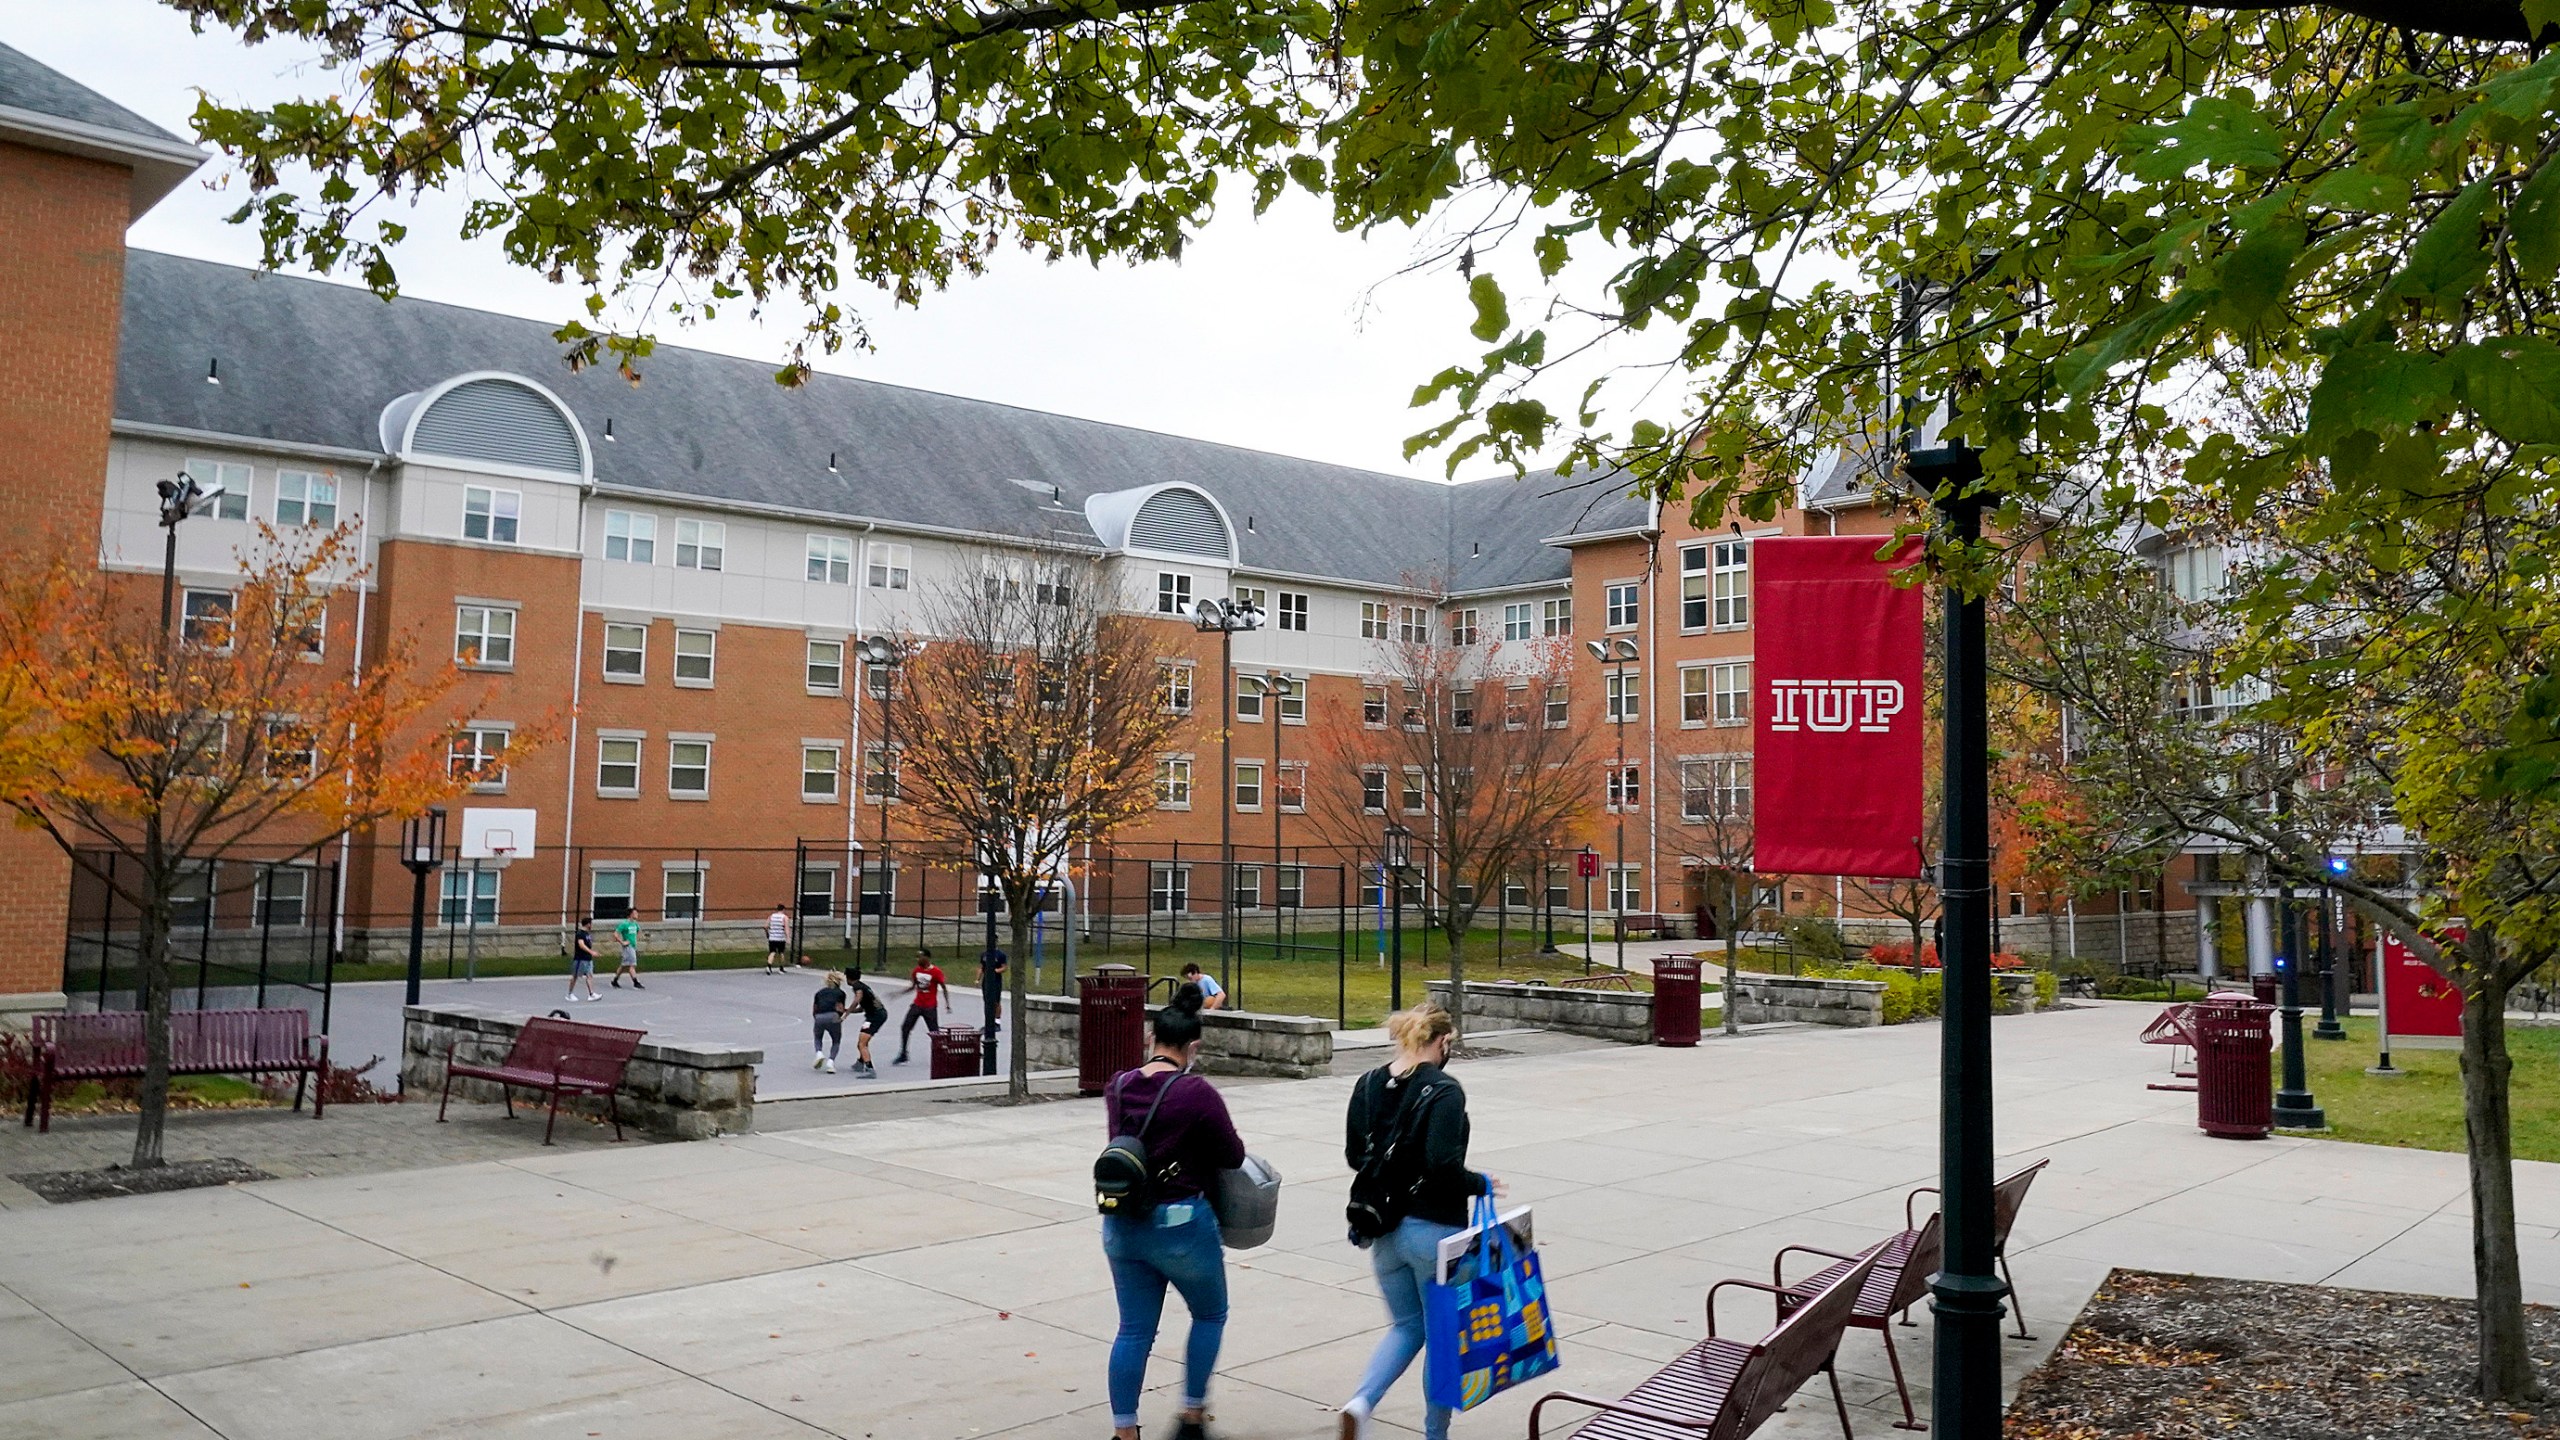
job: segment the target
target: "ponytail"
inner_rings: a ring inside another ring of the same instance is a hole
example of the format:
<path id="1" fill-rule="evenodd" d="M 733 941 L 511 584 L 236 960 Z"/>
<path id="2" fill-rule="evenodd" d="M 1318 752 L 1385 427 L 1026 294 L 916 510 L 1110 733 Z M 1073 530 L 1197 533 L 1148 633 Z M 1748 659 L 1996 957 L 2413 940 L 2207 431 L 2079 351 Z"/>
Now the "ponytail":
<path id="1" fill-rule="evenodd" d="M 1204 1029 L 1201 1014 L 1206 999 L 1199 985 L 1185 983 L 1178 988 L 1172 998 L 1157 1013 L 1153 1022 L 1154 1041 L 1158 1046 L 1177 1050 L 1200 1041 Z"/>

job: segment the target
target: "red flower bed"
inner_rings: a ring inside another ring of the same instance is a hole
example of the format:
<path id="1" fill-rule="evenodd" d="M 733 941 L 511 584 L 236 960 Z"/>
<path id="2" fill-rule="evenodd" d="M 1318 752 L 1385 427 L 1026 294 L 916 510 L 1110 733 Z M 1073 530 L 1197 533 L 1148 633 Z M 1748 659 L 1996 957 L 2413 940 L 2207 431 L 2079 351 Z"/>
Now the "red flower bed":
<path id="1" fill-rule="evenodd" d="M 1912 963 L 1912 946 L 1906 942 L 1887 942 L 1870 946 L 1866 957 L 1869 963 L 1890 968 L 1910 968 Z M 2026 962 L 2014 952 L 1995 952 L 1989 957 L 1993 970 L 2011 970 L 2024 968 Z M 1932 970 L 1940 968 L 1941 963 L 1935 945 L 1924 943 L 1920 950 L 1919 969 Z"/>

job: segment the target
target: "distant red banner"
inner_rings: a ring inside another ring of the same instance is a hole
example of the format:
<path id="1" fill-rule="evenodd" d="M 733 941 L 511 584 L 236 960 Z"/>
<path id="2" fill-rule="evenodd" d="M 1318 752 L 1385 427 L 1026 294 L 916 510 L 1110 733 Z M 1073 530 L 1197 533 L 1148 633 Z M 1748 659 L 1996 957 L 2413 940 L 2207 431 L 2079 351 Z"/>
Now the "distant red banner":
<path id="1" fill-rule="evenodd" d="M 1771 537 L 1751 545 L 1755 609 L 1755 868 L 1764 873 L 1828 874 L 1917 879 L 1923 855 L 1923 587 L 1896 585 L 1895 573 L 1917 559 L 1923 546 L 1914 537 L 1890 560 L 1877 559 L 1881 537 Z"/>
<path id="2" fill-rule="evenodd" d="M 2405 947 L 2397 937 L 2384 932 L 2380 942 L 2382 977 L 2383 1019 L 2388 1040 L 2423 1049 L 2428 1040 L 2458 1040 L 2462 1033 L 2463 996 L 2459 987 Z M 2437 937 L 2445 944 L 2458 944 L 2466 930 L 2453 926 Z"/>

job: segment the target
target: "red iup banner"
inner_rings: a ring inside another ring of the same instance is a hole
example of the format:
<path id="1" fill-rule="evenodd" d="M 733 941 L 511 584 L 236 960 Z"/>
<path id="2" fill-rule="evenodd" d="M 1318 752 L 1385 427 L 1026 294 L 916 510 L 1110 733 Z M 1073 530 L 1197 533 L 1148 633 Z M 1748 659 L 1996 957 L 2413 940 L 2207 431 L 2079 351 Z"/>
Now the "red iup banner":
<path id="1" fill-rule="evenodd" d="M 1917 560 L 1924 545 L 1914 536 L 1890 560 L 1877 559 L 1883 536 L 1762 538 L 1751 546 L 1757 618 L 1755 732 L 1755 868 L 1761 872 L 1917 878 L 1923 855 L 1923 587 L 1895 584 L 1896 572 Z"/>

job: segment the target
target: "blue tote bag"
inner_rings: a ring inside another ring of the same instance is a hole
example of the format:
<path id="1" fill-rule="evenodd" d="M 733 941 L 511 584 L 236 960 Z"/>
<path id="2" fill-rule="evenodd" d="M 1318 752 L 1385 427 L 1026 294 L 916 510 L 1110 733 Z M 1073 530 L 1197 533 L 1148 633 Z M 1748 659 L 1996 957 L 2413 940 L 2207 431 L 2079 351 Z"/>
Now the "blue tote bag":
<path id="1" fill-rule="evenodd" d="M 1424 1382 L 1428 1401 L 1457 1410 L 1467 1410 L 1518 1384 L 1556 1369 L 1559 1363 L 1547 1296 L 1536 1251 L 1518 1247 L 1489 1197 L 1478 1197 L 1471 1210 L 1472 1233 L 1465 1257 L 1451 1269 L 1449 1282 L 1425 1284 L 1426 1352 Z"/>

